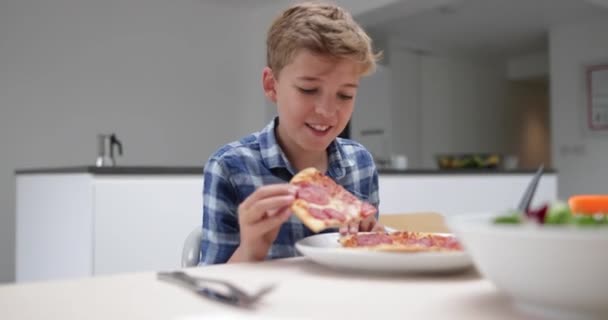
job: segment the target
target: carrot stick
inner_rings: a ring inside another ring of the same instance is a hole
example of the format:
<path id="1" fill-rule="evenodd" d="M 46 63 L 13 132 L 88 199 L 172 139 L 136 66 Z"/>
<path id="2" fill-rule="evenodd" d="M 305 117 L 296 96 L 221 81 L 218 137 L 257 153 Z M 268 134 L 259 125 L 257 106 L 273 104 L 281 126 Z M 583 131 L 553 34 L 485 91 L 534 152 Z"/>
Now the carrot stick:
<path id="1" fill-rule="evenodd" d="M 591 215 L 595 214 L 600 213 L 608 214 L 608 195 L 577 195 L 569 198 L 568 203 L 573 214 L 582 214 Z"/>

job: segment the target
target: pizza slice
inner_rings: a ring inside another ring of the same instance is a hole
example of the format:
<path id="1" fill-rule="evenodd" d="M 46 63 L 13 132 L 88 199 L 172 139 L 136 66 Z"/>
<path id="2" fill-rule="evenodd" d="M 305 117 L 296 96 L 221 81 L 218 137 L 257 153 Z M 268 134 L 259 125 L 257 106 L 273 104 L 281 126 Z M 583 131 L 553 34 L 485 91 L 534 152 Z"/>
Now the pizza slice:
<path id="1" fill-rule="evenodd" d="M 462 247 L 458 241 L 453 235 L 421 232 L 396 231 L 389 233 L 380 232 L 372 233 L 361 233 L 344 236 L 340 238 L 340 243 L 342 247 L 364 249 L 379 251 L 406 252 L 424 252 L 447 251 L 463 251 Z"/>
<path id="2" fill-rule="evenodd" d="M 373 205 L 359 199 L 329 177 L 325 175 L 315 168 L 308 168 L 301 171 L 291 179 L 290 184 L 297 186 L 296 200 L 292 204 L 291 208 L 295 215 L 309 228 L 314 232 L 318 232 L 328 228 L 332 228 L 347 225 L 352 222 L 358 222 L 370 216 L 374 215 L 377 211 Z"/>

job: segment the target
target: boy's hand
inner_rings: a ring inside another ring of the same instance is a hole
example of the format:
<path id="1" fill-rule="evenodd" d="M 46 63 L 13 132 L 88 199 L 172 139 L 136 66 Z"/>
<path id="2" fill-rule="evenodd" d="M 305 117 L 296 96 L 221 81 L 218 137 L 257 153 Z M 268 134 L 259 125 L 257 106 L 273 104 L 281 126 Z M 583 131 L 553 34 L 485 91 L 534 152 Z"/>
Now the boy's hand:
<path id="1" fill-rule="evenodd" d="M 348 226 L 344 226 L 340 228 L 340 234 L 344 235 L 349 234 L 353 234 L 359 232 L 359 231 L 364 232 L 370 232 L 385 231 L 384 226 L 377 222 L 374 216 L 370 216 L 365 219 L 359 222 L 349 224 Z"/>
<path id="2" fill-rule="evenodd" d="M 239 261 L 260 261 L 264 259 L 277 236 L 281 226 L 291 215 L 290 207 L 295 199 L 296 188 L 288 184 L 275 184 L 260 187 L 256 190 L 239 205 L 238 209 L 240 232 L 240 245 L 230 259 L 230 262 Z"/>

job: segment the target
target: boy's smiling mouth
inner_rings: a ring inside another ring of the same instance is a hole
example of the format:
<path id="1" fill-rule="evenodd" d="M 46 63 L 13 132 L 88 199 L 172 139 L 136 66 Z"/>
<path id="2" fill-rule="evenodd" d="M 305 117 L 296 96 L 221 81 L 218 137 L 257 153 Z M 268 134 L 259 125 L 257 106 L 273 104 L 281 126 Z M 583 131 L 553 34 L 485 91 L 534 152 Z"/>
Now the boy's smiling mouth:
<path id="1" fill-rule="evenodd" d="M 306 123 L 306 125 L 314 131 L 320 133 L 324 133 L 328 131 L 332 127 L 327 125 L 314 124 Z"/>

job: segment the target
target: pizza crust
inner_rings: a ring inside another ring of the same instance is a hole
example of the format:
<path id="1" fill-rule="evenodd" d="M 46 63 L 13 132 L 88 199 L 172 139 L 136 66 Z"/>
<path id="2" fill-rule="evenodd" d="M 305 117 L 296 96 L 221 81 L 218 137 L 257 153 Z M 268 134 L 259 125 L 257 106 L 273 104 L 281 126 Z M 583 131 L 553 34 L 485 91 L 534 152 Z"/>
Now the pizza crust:
<path id="1" fill-rule="evenodd" d="M 310 214 L 307 208 L 307 203 L 300 199 L 296 199 L 292 205 L 291 208 L 294 214 L 311 230 L 316 233 L 328 228 L 337 227 L 341 226 L 340 221 L 332 219 L 322 220 L 316 218 L 311 215 Z"/>
<path id="2" fill-rule="evenodd" d="M 311 168 L 307 168 L 303 170 L 302 170 L 292 177 L 290 183 L 296 183 L 316 180 L 317 179 L 313 178 L 321 173 L 316 169 L 312 167 Z"/>

